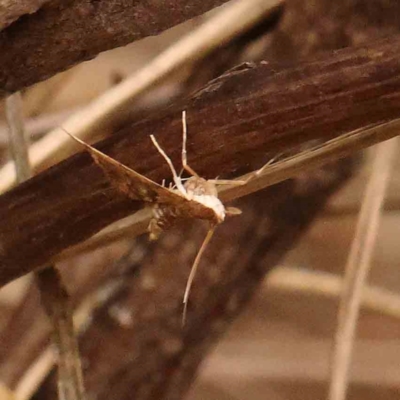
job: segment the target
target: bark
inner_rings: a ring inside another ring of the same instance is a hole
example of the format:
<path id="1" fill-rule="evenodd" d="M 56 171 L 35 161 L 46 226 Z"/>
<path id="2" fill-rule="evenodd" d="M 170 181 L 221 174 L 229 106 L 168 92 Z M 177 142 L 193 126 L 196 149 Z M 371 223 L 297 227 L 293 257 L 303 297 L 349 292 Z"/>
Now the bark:
<path id="1" fill-rule="evenodd" d="M 32 14 L 36 12 L 42 5 L 50 0 L 21 0 L 17 1 L 13 0 L 0 0 L 0 31 L 7 27 L 13 22 L 22 16 L 26 14 Z"/>
<path id="2" fill-rule="evenodd" d="M 100 52 L 124 45 L 136 40 L 156 34 L 223 4 L 226 0 L 158 0 L 152 1 L 138 0 L 54 0 L 45 4 L 35 14 L 23 16 L 0 33 L 0 52 L 2 59 L 0 70 L 0 96 L 16 91 L 45 79 L 78 63 L 95 57 Z"/>
<path id="3" fill-rule="evenodd" d="M 396 37 L 364 48 L 342 50 L 321 59 L 298 68 L 281 71 L 265 63 L 235 71 L 213 82 L 186 104 L 181 104 L 179 110 L 186 109 L 188 113 L 189 135 L 189 162 L 205 178 L 223 177 L 251 171 L 263 165 L 268 158 L 305 144 L 311 140 L 324 141 L 365 125 L 398 117 L 400 102 L 400 62 L 398 58 L 400 38 Z M 141 202 L 129 201 L 114 190 L 101 171 L 86 152 L 75 156 L 37 176 L 0 197 L 0 216 L 2 223 L 0 234 L 0 284 L 4 284 L 46 263 L 60 251 L 89 237 L 110 223 L 129 214 L 143 206 Z M 172 111 L 154 119 L 142 121 L 124 129 L 100 145 L 100 149 L 142 174 L 157 182 L 170 177 L 168 168 L 149 140 L 148 134 L 155 133 L 165 151 L 171 156 L 175 165 L 179 165 L 181 142 L 180 111 Z M 365 145 L 369 145 L 389 137 L 374 137 Z"/>
<path id="4" fill-rule="evenodd" d="M 400 22 L 399 3 L 395 0 L 343 0 L 339 1 L 319 0 L 315 1 L 289 0 L 287 10 L 277 33 L 274 37 L 275 42 L 271 49 L 270 57 L 277 59 L 288 59 L 295 60 L 299 57 L 305 57 L 330 49 L 336 49 L 368 43 L 368 41 L 395 35 L 399 32 Z"/>

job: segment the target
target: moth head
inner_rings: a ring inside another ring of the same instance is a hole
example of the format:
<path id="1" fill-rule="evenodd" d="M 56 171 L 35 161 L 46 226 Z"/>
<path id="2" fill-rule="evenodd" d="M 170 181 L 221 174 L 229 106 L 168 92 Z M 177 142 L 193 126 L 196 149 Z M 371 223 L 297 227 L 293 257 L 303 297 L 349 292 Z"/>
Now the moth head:
<path id="1" fill-rule="evenodd" d="M 210 182 L 203 178 L 195 176 L 191 176 L 185 183 L 184 186 L 188 194 L 194 196 L 208 195 L 211 196 L 218 197 L 218 194 L 216 186 L 214 183 Z"/>

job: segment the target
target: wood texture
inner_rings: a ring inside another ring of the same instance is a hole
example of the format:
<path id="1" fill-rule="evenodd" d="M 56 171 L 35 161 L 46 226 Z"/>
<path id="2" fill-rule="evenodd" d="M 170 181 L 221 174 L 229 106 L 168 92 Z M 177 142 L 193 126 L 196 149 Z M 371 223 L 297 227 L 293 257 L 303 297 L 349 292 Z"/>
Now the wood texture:
<path id="1" fill-rule="evenodd" d="M 399 3 L 395 0 L 342 0 L 338 1 L 320 0 L 314 1 L 288 0 L 287 12 L 276 36 L 273 54 L 273 59 L 289 59 L 294 60 L 298 57 L 308 57 L 322 51 L 330 49 L 338 49 L 367 43 L 371 40 L 396 35 L 399 31 L 400 22 Z"/>
<path id="2" fill-rule="evenodd" d="M 102 0 L 98 1 L 76 0 L 54 0 L 45 4 L 34 14 L 25 16 L 0 32 L 0 51 L 2 58 L 0 69 L 0 95 L 16 91 L 45 79 L 78 63 L 93 58 L 100 52 L 124 45 L 136 40 L 156 34 L 223 4 L 226 0 L 205 0 L 200 2 L 193 0 L 158 0 L 154 1 L 136 0 Z"/>
<path id="3" fill-rule="evenodd" d="M 0 31 L 9 25 L 22 16 L 26 14 L 30 14 L 34 13 L 45 3 L 50 0 L 0 0 Z"/>
<path id="4" fill-rule="evenodd" d="M 151 143 L 148 134 L 154 133 L 175 164 L 179 165 L 181 142 L 181 110 L 186 108 L 188 115 L 189 137 L 188 150 L 190 163 L 204 178 L 226 177 L 251 171 L 263 165 L 270 158 L 311 141 L 325 141 L 361 126 L 398 117 L 400 102 L 400 62 L 398 58 L 400 38 L 395 37 L 363 48 L 343 50 L 297 68 L 279 71 L 278 67 L 263 63 L 234 71 L 214 81 L 186 103 L 151 120 L 142 121 L 124 129 L 100 145 L 100 149 L 116 159 L 157 182 L 170 177 L 168 168 Z M 0 234 L 0 284 L 4 284 L 46 263 L 58 252 L 90 236 L 112 222 L 129 214 L 142 206 L 140 202 L 130 202 L 114 190 L 88 154 L 78 154 L 32 179 L 0 197 L 0 216 L 2 223 Z M 377 143 L 383 138 L 375 137 Z"/>

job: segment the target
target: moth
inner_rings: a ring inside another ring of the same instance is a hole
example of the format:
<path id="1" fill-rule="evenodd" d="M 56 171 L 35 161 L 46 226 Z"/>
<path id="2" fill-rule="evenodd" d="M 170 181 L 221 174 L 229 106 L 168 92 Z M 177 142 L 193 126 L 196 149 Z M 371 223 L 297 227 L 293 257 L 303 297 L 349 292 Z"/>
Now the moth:
<path id="1" fill-rule="evenodd" d="M 187 136 L 186 112 L 183 110 L 182 117 L 183 134 L 182 155 L 182 168 L 192 176 L 183 180 L 177 173 L 171 160 L 157 142 L 156 138 L 152 134 L 150 137 L 155 147 L 167 163 L 171 171 L 174 184 L 167 187 L 163 184 L 158 184 L 124 165 L 96 149 L 62 128 L 67 134 L 85 148 L 93 158 L 95 162 L 103 171 L 112 185 L 131 199 L 143 201 L 152 209 L 152 218 L 148 227 L 150 240 L 156 240 L 162 232 L 170 227 L 179 219 L 200 219 L 209 221 L 210 227 L 193 263 L 188 279 L 183 298 L 183 324 L 185 320 L 190 290 L 201 258 L 214 233 L 216 227 L 224 221 L 226 216 L 238 215 L 242 212 L 234 207 L 225 207 L 218 197 L 217 185 L 243 185 L 262 172 L 265 166 L 252 174 L 245 180 L 207 180 L 201 177 L 188 165 L 186 148 Z"/>

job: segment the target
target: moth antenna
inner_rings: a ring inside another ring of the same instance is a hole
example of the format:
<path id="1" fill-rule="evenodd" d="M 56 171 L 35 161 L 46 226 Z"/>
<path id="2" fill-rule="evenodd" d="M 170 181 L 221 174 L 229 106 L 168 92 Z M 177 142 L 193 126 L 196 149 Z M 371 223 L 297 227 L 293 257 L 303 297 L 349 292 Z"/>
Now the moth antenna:
<path id="1" fill-rule="evenodd" d="M 173 180 L 174 180 L 176 186 L 180 192 L 186 195 L 186 190 L 182 184 L 180 179 L 176 172 L 171 160 L 160 146 L 153 135 L 149 135 L 153 143 L 156 148 L 166 161 L 169 166 L 173 176 Z"/>
<path id="2" fill-rule="evenodd" d="M 248 183 L 249 180 L 227 180 L 215 179 L 211 179 L 207 181 L 215 185 L 219 185 L 224 186 L 222 185 L 235 186 L 242 186 L 247 183 Z M 253 178 L 253 175 L 251 175 L 251 178 Z"/>
<path id="3" fill-rule="evenodd" d="M 195 276 L 202 256 L 210 241 L 213 236 L 216 226 L 214 225 L 209 229 L 197 254 L 194 262 L 192 266 L 188 280 L 186 286 L 183 301 L 183 309 L 182 322 L 182 326 L 185 324 L 186 318 L 188 301 L 191 288 L 193 281 Z"/>
<path id="4" fill-rule="evenodd" d="M 63 131 L 75 141 L 86 147 L 88 147 L 87 143 L 86 143 L 82 140 L 65 129 L 64 127 L 60 126 L 58 127 Z"/>
<path id="5" fill-rule="evenodd" d="M 183 169 L 190 173 L 192 176 L 199 177 L 199 176 L 187 163 L 187 152 L 186 148 L 187 140 L 187 124 L 186 117 L 186 113 L 185 109 L 182 113 L 182 128 L 183 132 L 182 151 L 182 163 Z"/>
<path id="6" fill-rule="evenodd" d="M 212 183 L 216 185 L 241 186 L 242 186 L 248 183 L 263 173 L 267 167 L 269 167 L 273 164 L 274 164 L 277 159 L 280 156 L 276 156 L 270 160 L 263 166 L 259 169 L 255 171 L 254 171 L 245 179 L 226 180 L 217 178 L 208 180 L 208 182 Z"/>

